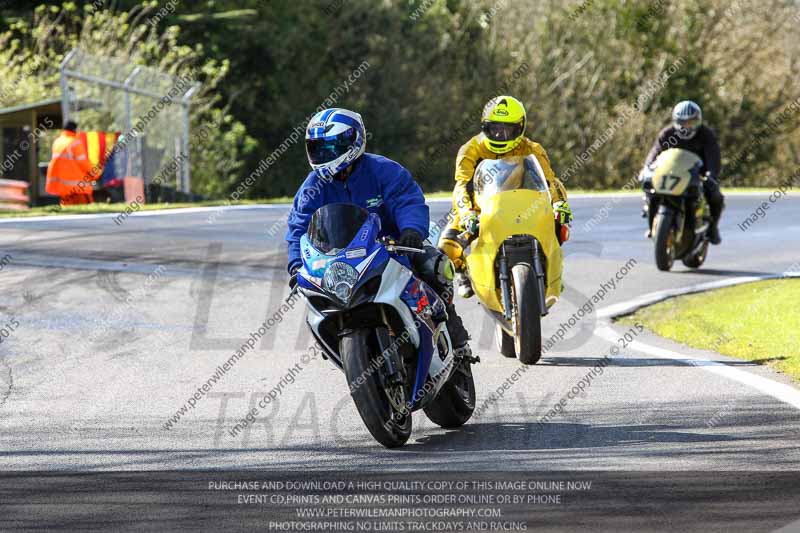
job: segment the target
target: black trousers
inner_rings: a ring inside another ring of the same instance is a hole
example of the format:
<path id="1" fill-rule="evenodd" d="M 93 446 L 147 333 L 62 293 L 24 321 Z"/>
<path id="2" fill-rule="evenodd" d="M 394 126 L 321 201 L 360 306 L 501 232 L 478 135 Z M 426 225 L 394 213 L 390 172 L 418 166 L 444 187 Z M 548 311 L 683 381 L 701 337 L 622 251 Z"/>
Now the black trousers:
<path id="1" fill-rule="evenodd" d="M 421 279 L 430 286 L 449 304 L 452 302 L 453 294 L 453 287 L 452 280 L 448 280 L 444 275 L 444 270 L 446 263 L 449 259 L 442 251 L 426 243 L 423 246 L 425 253 L 415 253 L 410 256 L 411 262 L 414 270 Z"/>
<path id="2" fill-rule="evenodd" d="M 447 326 L 454 348 L 463 348 L 469 340 L 469 335 L 465 328 L 461 319 L 457 312 L 453 303 L 453 284 L 452 279 L 448 279 L 447 272 L 452 272 L 452 268 L 449 264 L 450 260 L 444 252 L 426 243 L 423 247 L 426 252 L 421 254 L 412 254 L 411 260 L 414 270 L 423 281 L 432 287 L 443 300 L 447 306 Z"/>
<path id="3" fill-rule="evenodd" d="M 704 195 L 709 205 L 712 219 L 715 225 L 719 222 L 724 206 L 724 196 L 721 191 L 719 183 L 715 178 L 710 177 L 705 181 L 703 182 L 704 190 Z"/>

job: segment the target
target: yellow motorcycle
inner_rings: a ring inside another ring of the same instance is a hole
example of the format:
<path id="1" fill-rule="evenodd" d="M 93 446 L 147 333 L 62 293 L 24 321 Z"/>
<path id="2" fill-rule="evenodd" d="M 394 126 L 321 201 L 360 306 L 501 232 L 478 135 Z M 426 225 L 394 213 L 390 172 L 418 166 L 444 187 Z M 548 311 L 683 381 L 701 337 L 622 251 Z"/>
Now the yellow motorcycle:
<path id="1" fill-rule="evenodd" d="M 683 149 L 671 148 L 661 153 L 651 166 L 645 169 L 642 179 L 645 191 L 651 200 L 646 207 L 653 214 L 651 232 L 655 246 L 655 257 L 658 270 L 669 271 L 672 267 L 675 259 L 681 259 L 688 268 L 700 268 L 707 257 L 709 239 L 708 232 L 711 222 L 710 210 L 703 193 L 703 181 L 705 177 L 700 174 L 703 164 L 701 159 L 693 153 Z"/>
<path id="2" fill-rule="evenodd" d="M 470 245 L 471 251 L 467 258 L 467 269 L 474 291 L 483 307 L 496 322 L 497 346 L 505 357 L 518 357 L 523 364 L 534 364 L 540 359 L 542 351 L 541 318 L 559 298 L 562 290 L 562 252 L 557 236 L 550 192 L 544 173 L 537 159 L 531 156 L 482 161 L 477 168 L 473 179 L 475 204 L 481 209 L 478 234 Z M 466 232 L 459 236 L 468 242 L 473 236 Z"/>

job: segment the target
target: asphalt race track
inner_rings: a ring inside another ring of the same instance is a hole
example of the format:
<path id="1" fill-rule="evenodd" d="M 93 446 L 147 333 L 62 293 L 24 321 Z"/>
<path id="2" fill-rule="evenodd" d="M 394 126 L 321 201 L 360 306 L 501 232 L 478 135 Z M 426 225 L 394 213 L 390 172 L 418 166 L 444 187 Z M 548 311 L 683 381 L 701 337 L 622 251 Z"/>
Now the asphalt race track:
<path id="1" fill-rule="evenodd" d="M 286 205 L 137 213 L 117 224 L 108 215 L 22 221 L 1 219 L 0 311 L 5 330 L 0 347 L 0 471 L 30 470 L 67 472 L 169 470 L 258 470 L 281 473 L 336 470 L 364 475 L 391 472 L 537 471 L 702 472 L 800 472 L 800 391 L 781 395 L 765 391 L 763 377 L 783 391 L 790 380 L 764 366 L 682 347 L 626 326 L 611 325 L 621 339 L 628 332 L 640 343 L 667 351 L 658 357 L 595 333 L 604 327 L 594 311 L 652 292 L 730 278 L 800 270 L 800 199 L 785 196 L 745 232 L 736 227 L 767 199 L 765 194 L 729 196 L 722 226 L 723 246 L 713 247 L 702 270 L 691 272 L 678 262 L 672 273 L 657 272 L 636 197 L 580 197 L 570 200 L 576 215 L 571 241 L 565 245 L 565 296 L 542 323 L 548 338 L 586 302 L 602 294 L 602 302 L 575 324 L 543 359 L 502 389 L 520 365 L 502 357 L 494 347 L 493 328 L 473 299 L 457 301 L 482 362 L 474 368 L 480 412 L 462 430 L 441 430 L 419 413 L 407 446 L 389 451 L 372 441 L 350 400 L 343 375 L 326 361 L 309 359 L 311 341 L 299 307 L 276 316 L 287 293 L 284 238 Z M 249 338 L 254 348 L 186 407 L 188 401 Z M 256 415 L 256 422 L 232 436 L 231 429 L 271 390 L 274 400 Z M 755 388 L 747 377 L 735 380 L 702 361 L 721 362 L 763 385 Z M 583 379 L 581 394 L 569 396 L 559 414 L 546 416 Z M 251 335 L 270 316 L 272 327 L 259 339 Z M 449 205 L 432 203 L 432 219 L 442 217 Z M 773 516 L 777 526 L 791 522 L 788 516 Z M 596 215 L 603 219 L 592 229 L 584 225 Z"/>

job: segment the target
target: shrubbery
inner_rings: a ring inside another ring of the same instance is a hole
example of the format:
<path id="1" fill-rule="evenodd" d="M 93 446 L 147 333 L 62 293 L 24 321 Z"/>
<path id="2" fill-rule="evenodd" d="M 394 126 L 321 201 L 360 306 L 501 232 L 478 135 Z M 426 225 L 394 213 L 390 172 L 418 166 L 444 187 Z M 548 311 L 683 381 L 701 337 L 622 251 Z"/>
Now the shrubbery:
<path id="1" fill-rule="evenodd" d="M 57 93 L 55 69 L 63 53 L 77 43 L 176 73 L 195 67 L 203 72 L 204 89 L 194 115 L 195 122 L 212 121 L 221 125 L 212 138 L 193 152 L 194 191 L 212 196 L 228 196 L 325 100 L 361 112 L 371 136 L 368 149 L 392 157 L 410 168 L 426 191 L 451 189 L 454 158 L 459 145 L 478 132 L 481 106 L 502 90 L 523 99 L 529 111 L 528 135 L 544 145 L 558 174 L 568 176 L 568 188 L 622 187 L 639 168 L 656 132 L 667 123 L 672 104 L 690 98 L 702 104 L 707 121 L 720 135 L 727 184 L 774 185 L 800 165 L 798 118 L 800 27 L 797 8 L 788 0 L 753 2 L 716 0 L 549 2 L 494 0 L 335 0 L 309 3 L 292 0 L 216 0 L 202 6 L 179 2 L 154 25 L 144 22 L 156 8 L 151 1 L 128 12 L 80 12 L 68 3 L 56 10 L 38 8 L 35 22 L 14 22 L 0 38 L 1 75 L 8 81 L 30 68 L 36 74 L 1 103 L 11 103 L 17 96 L 50 95 Z M 292 195 L 309 170 L 301 141 L 290 145 L 242 197 Z M 45 33 L 46 23 L 59 20 L 53 33 Z M 353 73 L 363 64 L 369 65 L 353 80 Z"/>

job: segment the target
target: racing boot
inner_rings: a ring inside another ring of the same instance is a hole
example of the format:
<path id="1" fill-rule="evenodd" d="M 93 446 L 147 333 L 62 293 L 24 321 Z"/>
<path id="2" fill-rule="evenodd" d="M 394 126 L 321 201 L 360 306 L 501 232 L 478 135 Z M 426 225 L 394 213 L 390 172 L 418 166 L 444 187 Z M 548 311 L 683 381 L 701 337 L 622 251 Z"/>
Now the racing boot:
<path id="1" fill-rule="evenodd" d="M 463 272 L 457 272 L 454 279 L 454 282 L 456 286 L 458 295 L 463 298 L 469 298 L 473 296 L 474 292 L 469 277 Z"/>
<path id="2" fill-rule="evenodd" d="M 722 241 L 718 226 L 724 206 L 725 205 L 714 205 L 710 206 L 711 222 L 708 232 L 709 241 L 714 245 L 719 245 Z"/>
<path id="3" fill-rule="evenodd" d="M 446 309 L 448 317 L 446 323 L 453 347 L 456 359 L 461 358 L 468 360 L 471 364 L 481 361 L 478 357 L 473 356 L 469 343 L 470 337 L 464 326 L 461 318 L 456 311 L 454 304 L 450 303 Z"/>
<path id="4" fill-rule="evenodd" d="M 722 241 L 718 226 L 718 222 L 712 222 L 709 228 L 708 233 L 709 241 L 714 245 L 719 245 Z"/>

